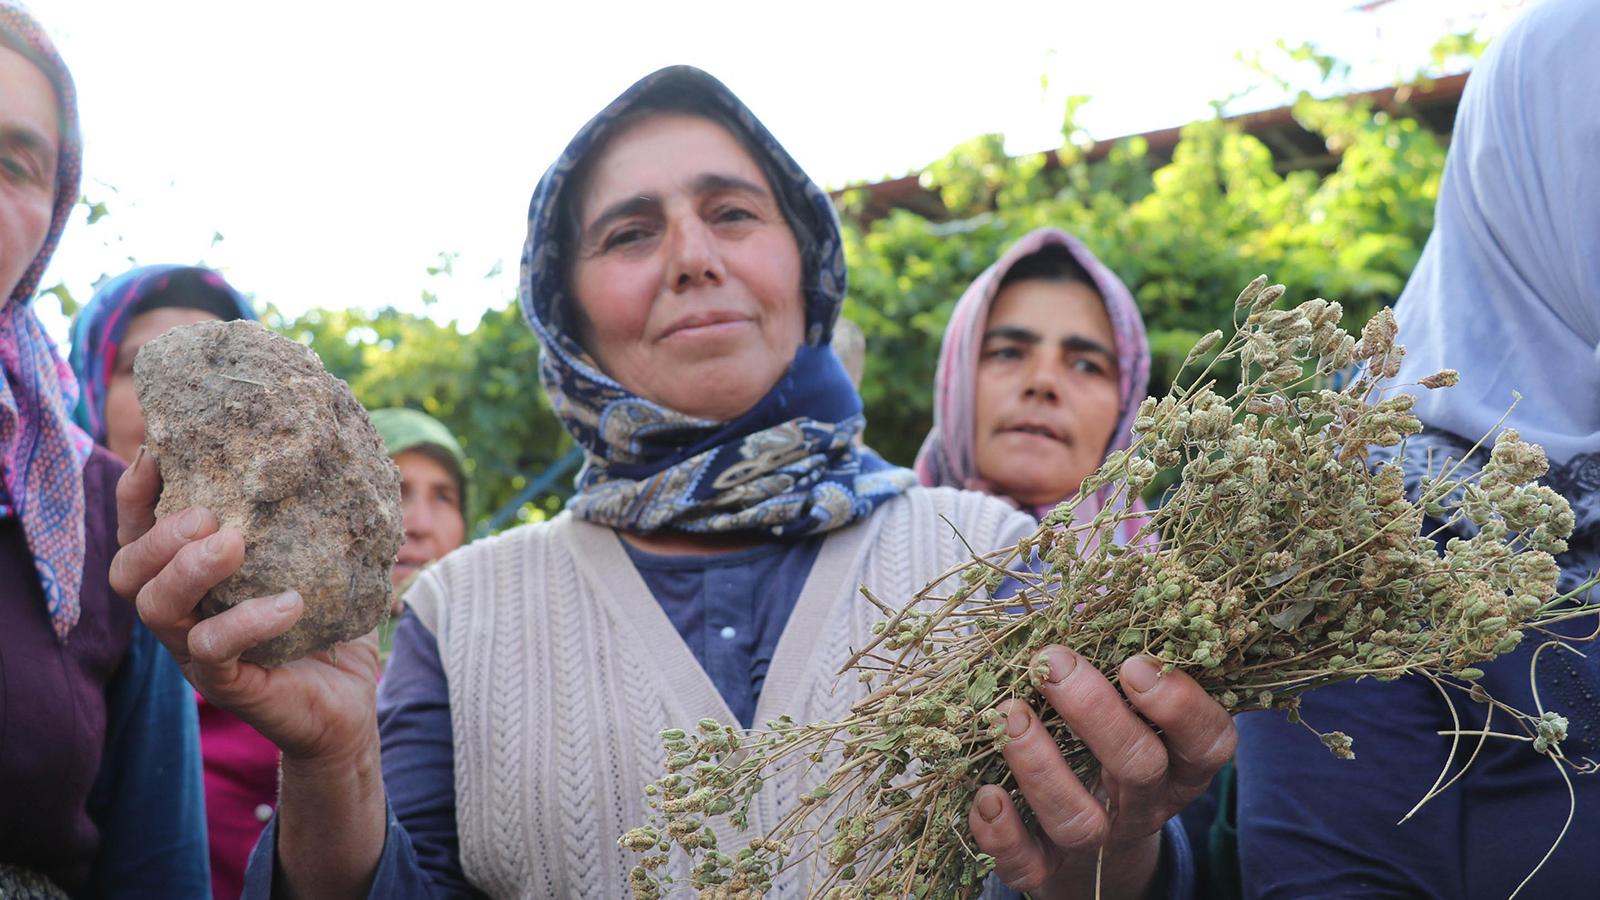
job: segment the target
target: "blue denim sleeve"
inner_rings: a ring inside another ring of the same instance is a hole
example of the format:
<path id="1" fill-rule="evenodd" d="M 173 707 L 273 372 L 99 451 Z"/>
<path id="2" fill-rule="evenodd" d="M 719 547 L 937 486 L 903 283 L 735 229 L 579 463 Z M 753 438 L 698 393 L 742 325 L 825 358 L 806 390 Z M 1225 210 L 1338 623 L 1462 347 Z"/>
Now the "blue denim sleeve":
<path id="1" fill-rule="evenodd" d="M 385 845 L 369 896 L 374 899 L 395 897 L 480 898 L 485 896 L 469 884 L 460 864 L 454 802 L 453 745 L 447 685 L 434 636 L 408 610 L 397 626 L 393 641 L 393 651 L 379 687 L 377 704 L 388 820 Z M 276 861 L 276 816 L 253 849 L 246 874 L 245 900 L 270 900 Z"/>
<path id="2" fill-rule="evenodd" d="M 1167 890 L 1164 896 L 1171 900 L 1189 900 L 1197 896 L 1196 868 L 1192 849 L 1180 820 L 1175 817 L 1166 823 L 1162 831 L 1164 868 L 1167 882 Z"/>
<path id="3" fill-rule="evenodd" d="M 100 830 L 102 841 L 87 893 L 91 896 L 123 900 L 209 896 L 210 884 L 197 713 L 193 693 L 174 660 L 142 623 L 135 622 L 128 651 L 107 689 L 107 734 L 103 758 L 88 800 L 88 811 Z"/>
<path id="4" fill-rule="evenodd" d="M 390 898 L 474 898 L 483 896 L 470 888 L 458 889 L 433 881 L 419 864 L 411 839 L 390 806 L 387 810 L 388 821 L 384 847 L 368 897 L 372 900 L 386 900 Z M 251 854 L 245 876 L 245 887 L 241 900 L 271 900 L 276 860 L 276 814 L 262 834 Z"/>

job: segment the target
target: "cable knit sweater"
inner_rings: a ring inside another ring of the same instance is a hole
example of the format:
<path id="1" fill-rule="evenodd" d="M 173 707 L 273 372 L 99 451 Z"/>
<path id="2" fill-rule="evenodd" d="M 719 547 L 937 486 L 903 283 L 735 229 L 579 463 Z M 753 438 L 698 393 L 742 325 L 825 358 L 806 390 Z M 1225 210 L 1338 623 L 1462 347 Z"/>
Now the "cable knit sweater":
<path id="1" fill-rule="evenodd" d="M 518 529 L 455 553 L 420 577 L 406 599 L 437 639 L 448 683 L 455 750 L 456 811 L 461 863 L 469 880 L 494 897 L 616 897 L 626 895 L 626 874 L 635 857 L 615 844 L 622 831 L 645 820 L 643 787 L 663 771 L 659 731 L 709 718 L 732 723 L 732 713 L 652 597 L 613 531 L 562 515 L 550 523 Z M 757 709 L 758 724 L 787 713 L 801 721 L 840 718 L 864 689 L 853 678 L 835 678 L 855 647 L 864 646 L 881 614 L 856 591 L 863 583 L 885 598 L 902 598 L 967 558 L 966 543 L 984 549 L 1008 545 L 1034 527 L 1032 520 L 993 498 L 945 489 L 915 489 L 859 523 L 827 537 L 777 648 Z M 780 780 L 769 784 L 751 813 L 751 834 L 764 833 L 781 817 L 781 802 L 806 787 Z M 780 896 L 800 896 L 807 872 L 797 868 L 778 887 Z M 720 833 L 722 847 L 740 846 L 740 835 Z"/>

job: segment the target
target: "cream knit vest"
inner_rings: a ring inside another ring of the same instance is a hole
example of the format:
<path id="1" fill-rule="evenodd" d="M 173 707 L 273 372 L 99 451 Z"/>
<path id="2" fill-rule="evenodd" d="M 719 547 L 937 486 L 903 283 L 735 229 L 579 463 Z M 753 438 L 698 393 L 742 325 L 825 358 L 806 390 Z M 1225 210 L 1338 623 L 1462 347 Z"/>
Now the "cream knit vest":
<path id="1" fill-rule="evenodd" d="M 735 718 L 651 594 L 613 532 L 563 515 L 548 523 L 516 529 L 453 554 L 421 576 L 406 598 L 437 639 L 449 690 L 455 754 L 456 815 L 462 865 L 468 880 L 494 897 L 619 899 L 628 896 L 625 876 L 638 857 L 615 844 L 622 831 L 645 822 L 643 786 L 663 774 L 659 731 L 709 718 L 737 725 Z M 800 722 L 840 718 L 864 689 L 852 676 L 834 677 L 854 648 L 865 645 L 880 614 L 856 590 L 864 583 L 886 602 L 897 602 L 968 557 L 962 538 L 979 551 L 1009 545 L 1034 526 L 1032 520 L 997 500 L 976 493 L 917 488 L 881 507 L 868 520 L 827 536 L 776 649 L 755 714 L 758 726 L 787 712 Z M 768 782 L 751 816 L 751 834 L 766 832 L 803 785 Z M 805 872 L 798 871 L 778 885 L 777 896 L 801 896 Z M 720 846 L 730 854 L 745 844 L 740 835 L 720 833 Z"/>

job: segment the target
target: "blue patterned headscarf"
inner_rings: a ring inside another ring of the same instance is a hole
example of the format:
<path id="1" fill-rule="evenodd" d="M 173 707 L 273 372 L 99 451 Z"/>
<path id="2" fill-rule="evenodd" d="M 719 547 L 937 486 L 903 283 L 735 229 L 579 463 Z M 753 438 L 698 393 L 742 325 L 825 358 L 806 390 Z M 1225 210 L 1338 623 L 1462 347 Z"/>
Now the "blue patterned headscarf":
<path id="1" fill-rule="evenodd" d="M 915 475 L 852 443 L 864 426 L 861 399 L 828 343 L 845 293 L 845 265 L 836 214 L 828 198 L 735 95 L 709 74 L 683 65 L 657 71 L 632 86 L 580 130 L 537 186 L 530 207 L 529 234 L 522 258 L 521 306 L 542 344 L 541 379 L 559 418 L 588 456 L 568 508 L 587 521 L 633 532 L 673 531 L 695 533 L 762 532 L 781 537 L 825 531 L 859 520 L 915 483 Z M 641 398 L 600 370 L 573 333 L 567 262 L 576 249 L 564 235 L 564 193 L 576 168 L 614 133 L 619 119 L 652 107 L 699 113 L 732 131 L 752 153 L 767 176 L 801 249 L 807 337 L 779 383 L 749 411 L 726 423 L 694 418 Z"/>
<path id="2" fill-rule="evenodd" d="M 134 269 L 104 283 L 75 318 L 71 332 L 70 363 L 81 389 L 74 419 L 97 443 L 106 444 L 105 400 L 126 329 L 135 317 L 151 310 L 172 307 L 196 308 L 208 311 L 223 320 L 258 318 L 247 300 L 215 271 L 198 266 L 152 265 Z"/>

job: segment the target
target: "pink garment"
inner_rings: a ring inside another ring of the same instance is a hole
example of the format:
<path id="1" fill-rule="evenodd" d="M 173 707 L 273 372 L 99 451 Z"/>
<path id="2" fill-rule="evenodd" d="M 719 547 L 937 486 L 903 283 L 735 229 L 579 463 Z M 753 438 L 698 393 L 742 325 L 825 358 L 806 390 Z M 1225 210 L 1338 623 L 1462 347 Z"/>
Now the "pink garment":
<path id="1" fill-rule="evenodd" d="M 239 898 L 243 892 L 245 867 L 254 845 L 276 806 L 279 768 L 279 749 L 245 722 L 229 712 L 209 704 L 197 693 L 202 754 L 213 898 Z"/>
<path id="2" fill-rule="evenodd" d="M 915 469 L 923 485 L 958 487 L 996 495 L 991 486 L 978 476 L 975 458 L 975 420 L 976 376 L 984 332 L 999 283 L 1017 262 L 1050 246 L 1064 246 L 1090 275 L 1105 304 L 1115 340 L 1120 378 L 1121 411 L 1106 453 L 1125 448 L 1130 444 L 1132 423 L 1147 392 L 1151 356 L 1142 317 L 1128 288 L 1076 238 L 1057 228 L 1039 228 L 1022 237 L 970 285 L 955 307 L 944 334 L 935 382 L 934 424 L 916 458 Z M 1075 523 L 1087 523 L 1112 499 L 1113 489 L 1105 486 L 1076 507 Z M 1127 544 L 1149 519 L 1140 517 L 1121 522 L 1116 534 L 1117 542 Z M 1029 507 L 1013 504 L 1040 519 L 1058 504 Z M 1135 498 L 1130 509 L 1144 510 L 1143 503 Z"/>

